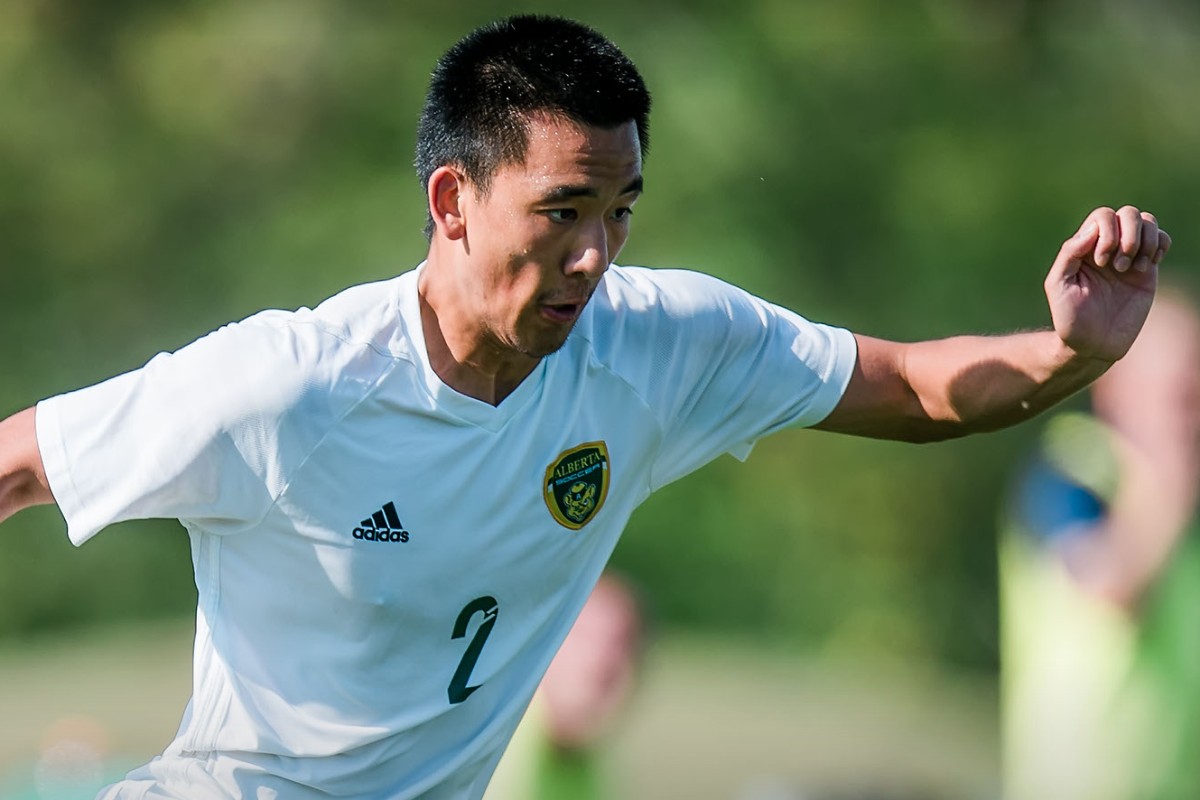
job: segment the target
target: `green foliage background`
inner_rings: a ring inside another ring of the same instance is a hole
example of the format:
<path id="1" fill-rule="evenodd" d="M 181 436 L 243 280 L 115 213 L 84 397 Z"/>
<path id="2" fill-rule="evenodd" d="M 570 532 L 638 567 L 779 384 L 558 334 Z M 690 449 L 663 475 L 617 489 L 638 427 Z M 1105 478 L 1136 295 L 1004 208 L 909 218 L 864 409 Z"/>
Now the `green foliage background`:
<path id="1" fill-rule="evenodd" d="M 423 257 L 423 197 L 409 166 L 415 119 L 432 62 L 456 37 L 489 18 L 524 11 L 572 14 L 610 34 L 641 67 L 657 98 L 646 186 L 623 263 L 693 267 L 720 275 L 811 317 L 900 340 L 1045 325 L 1041 280 L 1055 251 L 1092 206 L 1129 202 L 1155 210 L 1177 239 L 1170 270 L 1198 263 L 1190 227 L 1198 214 L 1200 162 L 1200 11 L 1186 2 L 928 0 L 904 3 L 765 0 L 594 4 L 479 2 L 466 9 L 412 2 L 6 0 L 0 7 L 0 332 L 5 343 L 0 412 L 11 413 L 45 396 L 95 382 L 261 308 L 312 305 L 345 285 L 404 272 Z M 926 448 L 791 431 L 761 442 L 746 466 L 726 458 L 660 493 L 637 515 L 615 558 L 643 586 L 664 625 L 707 628 L 836 657 L 993 668 L 995 659 L 994 523 L 1005 482 L 1036 427 Z M 0 553 L 0 637 L 114 618 L 187 614 L 194 598 L 186 538 L 173 522 L 122 525 L 77 551 L 66 542 L 56 510 L 36 508 L 6 523 Z"/>

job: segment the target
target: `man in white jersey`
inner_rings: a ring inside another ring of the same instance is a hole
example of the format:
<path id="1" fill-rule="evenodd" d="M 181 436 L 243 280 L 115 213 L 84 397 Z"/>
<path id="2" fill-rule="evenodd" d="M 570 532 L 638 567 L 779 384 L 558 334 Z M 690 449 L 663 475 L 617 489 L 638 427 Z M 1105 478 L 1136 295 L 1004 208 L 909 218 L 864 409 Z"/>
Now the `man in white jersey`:
<path id="1" fill-rule="evenodd" d="M 57 503 L 77 545 L 119 519 L 177 517 L 189 533 L 199 597 L 193 695 L 176 738 L 160 757 L 101 794 L 106 798 L 478 798 L 551 657 L 584 602 L 632 511 L 653 491 L 726 452 L 745 457 L 756 438 L 790 425 L 921 442 L 997 428 L 1029 417 L 1089 383 L 1129 349 L 1151 304 L 1159 262 L 1171 243 L 1152 215 L 1130 207 L 1096 209 L 1062 246 L 1045 282 L 1054 328 L 1032 333 L 899 344 L 819 325 L 703 274 L 613 266 L 641 188 L 650 98 L 635 68 L 614 45 L 584 26 L 558 19 L 522 17 L 483 27 L 454 46 L 438 63 L 420 123 L 416 166 L 428 199 L 429 258 L 393 280 L 348 289 L 312 310 L 263 312 L 99 385 L 44 401 L 0 423 L 0 516 L 36 503 Z"/>

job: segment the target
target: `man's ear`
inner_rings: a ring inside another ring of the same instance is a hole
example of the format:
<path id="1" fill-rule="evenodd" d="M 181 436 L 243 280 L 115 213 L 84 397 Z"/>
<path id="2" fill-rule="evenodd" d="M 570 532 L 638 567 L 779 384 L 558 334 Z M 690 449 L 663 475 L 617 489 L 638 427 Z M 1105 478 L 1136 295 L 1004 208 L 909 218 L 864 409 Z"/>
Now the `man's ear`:
<path id="1" fill-rule="evenodd" d="M 442 235 L 451 240 L 461 239 L 466 233 L 466 222 L 462 206 L 463 193 L 466 188 L 466 181 L 462 173 L 452 167 L 442 165 L 433 172 L 428 183 L 428 200 L 430 213 L 436 229 Z"/>

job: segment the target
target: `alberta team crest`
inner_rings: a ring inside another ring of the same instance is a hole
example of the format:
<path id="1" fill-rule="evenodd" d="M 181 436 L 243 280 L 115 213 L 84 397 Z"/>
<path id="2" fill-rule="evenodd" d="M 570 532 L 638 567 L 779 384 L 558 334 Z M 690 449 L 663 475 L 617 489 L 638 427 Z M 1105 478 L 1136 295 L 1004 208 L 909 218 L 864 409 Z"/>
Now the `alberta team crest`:
<path id="1" fill-rule="evenodd" d="M 571 530 L 579 530 L 589 522 L 605 501 L 609 482 L 609 460 L 606 446 L 603 441 L 584 443 L 562 453 L 546 470 L 544 485 L 544 498 L 548 508 L 555 520 Z"/>

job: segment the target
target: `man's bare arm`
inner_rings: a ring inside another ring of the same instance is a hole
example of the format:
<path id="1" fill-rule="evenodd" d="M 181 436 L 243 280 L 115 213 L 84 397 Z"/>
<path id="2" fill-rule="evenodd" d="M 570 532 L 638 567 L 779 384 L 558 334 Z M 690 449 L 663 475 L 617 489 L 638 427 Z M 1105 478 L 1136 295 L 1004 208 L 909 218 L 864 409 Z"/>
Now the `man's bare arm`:
<path id="1" fill-rule="evenodd" d="M 29 506 L 53 503 L 54 499 L 49 487 L 38 446 L 35 427 L 35 408 L 31 407 L 0 422 L 0 522 Z"/>
<path id="2" fill-rule="evenodd" d="M 1006 427 L 1028 419 L 1091 383 L 1108 368 L 1106 362 L 1074 357 L 1051 330 L 993 337 L 967 336 L 908 344 L 887 341 L 856 335 L 859 361 L 840 405 L 816 428 L 868 437 L 918 442 L 936 441 Z"/>
<path id="3" fill-rule="evenodd" d="M 858 336 L 858 363 L 839 406 L 816 428 L 859 435 L 915 441 L 932 441 L 1004 427 L 1025 420 L 1090 384 L 1128 351 L 1145 321 L 1155 293 L 1158 265 L 1172 243 L 1152 215 L 1127 205 L 1118 211 L 1107 208 L 1096 209 L 1086 218 L 1076 234 L 1064 242 L 1044 282 L 1054 330 L 991 337 L 969 336 L 908 344 Z"/>

